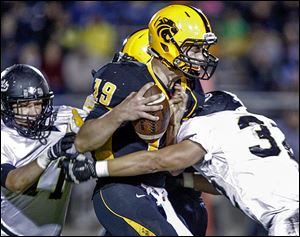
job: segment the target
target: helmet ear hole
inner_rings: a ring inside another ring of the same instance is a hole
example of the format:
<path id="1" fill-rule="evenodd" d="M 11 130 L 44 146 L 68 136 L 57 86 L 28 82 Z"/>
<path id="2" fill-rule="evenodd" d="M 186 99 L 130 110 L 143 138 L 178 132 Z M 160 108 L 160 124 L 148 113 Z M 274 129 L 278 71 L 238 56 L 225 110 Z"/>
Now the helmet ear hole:
<path id="1" fill-rule="evenodd" d="M 168 46 L 162 43 L 161 44 L 162 49 L 166 52 L 169 52 L 169 50 Z"/>

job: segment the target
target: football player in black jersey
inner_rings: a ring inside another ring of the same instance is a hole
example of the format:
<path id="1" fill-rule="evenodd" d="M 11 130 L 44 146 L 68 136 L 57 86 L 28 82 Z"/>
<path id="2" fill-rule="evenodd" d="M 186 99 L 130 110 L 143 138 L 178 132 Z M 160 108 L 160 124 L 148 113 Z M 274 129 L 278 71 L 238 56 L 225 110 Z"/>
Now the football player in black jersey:
<path id="1" fill-rule="evenodd" d="M 182 183 L 183 179 L 183 174 L 181 174 L 177 176 L 168 175 L 166 179 L 166 185 L 165 187 L 168 193 L 168 197 L 175 210 L 178 215 L 183 218 L 189 229 L 193 235 L 198 236 L 204 236 L 206 232 L 207 226 L 207 211 L 204 203 L 201 197 L 201 192 L 197 191 L 192 188 L 183 187 Z M 147 64 L 145 63 L 150 62 L 151 56 L 148 52 L 148 28 L 144 28 L 134 32 L 130 35 L 124 40 L 122 48 L 119 52 L 115 54 L 113 61 L 126 61 L 130 60 L 137 61 Z M 187 86 L 194 94 L 198 93 L 202 94 L 203 92 L 200 81 L 192 80 L 187 81 Z M 195 169 L 191 168 L 185 170 L 193 173 Z M 190 81 L 195 82 L 191 85 Z M 195 87 L 196 83 L 199 84 Z M 192 88 L 196 89 L 196 91 L 192 89 Z M 189 174 L 184 174 L 185 175 L 191 175 Z"/>
<path id="2" fill-rule="evenodd" d="M 166 95 L 169 100 L 174 92 L 174 84 L 179 82 L 189 95 L 189 100 L 184 118 L 189 118 L 204 101 L 204 93 L 194 93 L 187 85 L 187 80 L 209 79 L 214 72 L 218 59 L 209 53 L 209 47 L 216 42 L 216 37 L 212 32 L 206 16 L 198 9 L 182 5 L 171 5 L 160 10 L 154 15 L 149 23 L 149 50 L 154 57 L 145 65 L 140 63 L 131 61 L 110 63 L 93 72 L 94 82 L 94 99 L 96 104 L 76 138 L 75 145 L 79 152 L 94 151 L 95 159 L 112 159 L 139 150 L 155 150 L 164 145 L 165 136 L 152 144 L 148 144 L 139 138 L 130 123 L 125 122 L 131 119 L 116 116 L 124 104 L 134 96 L 140 97 L 137 101 L 144 101 L 143 93 L 131 94 L 133 91 L 137 91 L 146 83 L 154 81 Z M 160 173 L 130 177 L 123 177 L 117 178 L 109 177 L 98 179 L 93 198 L 94 206 L 97 216 L 102 225 L 113 235 L 192 235 L 178 218 L 168 200 L 164 189 L 166 173 L 161 171 Z M 106 170 L 98 170 L 96 165 L 94 174 L 101 176 Z"/>

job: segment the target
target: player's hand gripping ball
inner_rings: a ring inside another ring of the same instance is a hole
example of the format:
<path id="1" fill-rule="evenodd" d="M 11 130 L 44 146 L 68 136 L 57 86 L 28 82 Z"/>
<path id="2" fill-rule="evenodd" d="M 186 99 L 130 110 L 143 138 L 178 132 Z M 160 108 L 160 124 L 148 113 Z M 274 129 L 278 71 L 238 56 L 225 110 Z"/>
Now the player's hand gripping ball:
<path id="1" fill-rule="evenodd" d="M 152 121 L 144 118 L 133 121 L 133 125 L 138 136 L 144 140 L 148 143 L 151 143 L 160 138 L 161 138 L 167 129 L 169 123 L 170 117 L 170 112 L 169 103 L 167 98 L 157 85 L 154 85 L 148 89 L 143 96 L 147 98 L 148 97 L 156 94 L 160 94 L 160 97 L 156 100 L 146 105 L 163 105 L 163 109 L 158 111 L 153 112 L 149 112 L 154 116 L 160 117 L 158 121 Z"/>

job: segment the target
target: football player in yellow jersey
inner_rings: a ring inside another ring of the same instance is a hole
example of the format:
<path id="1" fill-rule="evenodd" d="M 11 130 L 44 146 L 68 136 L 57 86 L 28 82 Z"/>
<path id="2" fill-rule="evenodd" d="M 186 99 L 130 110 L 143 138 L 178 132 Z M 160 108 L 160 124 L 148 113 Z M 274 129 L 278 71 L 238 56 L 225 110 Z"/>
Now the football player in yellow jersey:
<path id="1" fill-rule="evenodd" d="M 182 178 L 182 174 L 176 177 L 172 176 L 167 176 L 166 183 L 166 189 L 168 192 L 168 196 L 177 214 L 181 216 L 185 221 L 193 235 L 200 236 L 204 236 L 206 231 L 207 225 L 207 211 L 204 203 L 200 196 L 201 196 L 201 192 L 196 191 L 191 188 L 186 188 L 181 185 Z M 151 56 L 148 52 L 148 38 L 149 28 L 144 28 L 134 32 L 123 41 L 123 45 L 121 51 L 115 54 L 113 61 L 126 61 L 130 60 L 137 61 L 147 64 L 151 59 Z M 201 94 L 203 92 L 201 86 L 200 81 L 197 87 Z M 193 168 L 189 168 L 189 170 L 194 171 Z M 191 92 L 193 90 L 189 88 Z"/>
<path id="2" fill-rule="evenodd" d="M 186 118 L 190 117 L 204 101 L 204 93 L 195 93 L 187 88 L 187 80 L 202 79 L 209 79 L 215 70 L 218 60 L 209 53 L 209 47 L 216 42 L 216 37 L 212 32 L 206 16 L 198 9 L 182 5 L 170 5 L 157 12 L 149 22 L 149 49 L 153 56 L 147 65 L 132 61 L 109 63 L 93 73 L 94 81 L 94 97 L 96 104 L 78 134 L 75 141 L 75 146 L 79 152 L 94 151 L 95 159 L 114 159 L 134 151 L 156 149 L 163 145 L 164 137 L 154 144 L 148 144 L 136 136 L 131 123 L 125 122 L 134 118 L 125 120 L 119 113 L 122 109 L 122 104 L 128 102 L 132 97 L 131 93 L 138 90 L 148 82 L 155 82 L 169 99 L 174 92 L 174 84 L 179 82 L 183 88 L 190 92 L 188 106 L 189 110 L 185 114 Z M 96 215 L 103 226 L 113 235 L 191 235 L 190 232 L 178 218 L 168 200 L 164 186 L 167 172 L 130 177 L 110 177 L 98 179 L 93 198 Z M 74 176 L 77 181 L 83 181 L 91 176 L 95 177 L 104 171 L 93 167 L 92 174 L 87 172 L 83 173 L 74 171 Z M 139 96 L 140 101 L 145 100 L 140 92 L 132 96 Z M 89 165 L 81 162 L 84 166 Z"/>

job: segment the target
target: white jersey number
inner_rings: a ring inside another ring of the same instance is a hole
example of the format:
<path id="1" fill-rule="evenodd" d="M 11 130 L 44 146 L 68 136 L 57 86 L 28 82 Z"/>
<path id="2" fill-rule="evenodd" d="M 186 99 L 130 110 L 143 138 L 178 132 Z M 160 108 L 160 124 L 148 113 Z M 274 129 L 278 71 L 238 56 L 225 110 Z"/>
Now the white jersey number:
<path id="1" fill-rule="evenodd" d="M 240 129 L 243 129 L 249 126 L 253 126 L 254 124 L 258 124 L 260 128 L 261 129 L 255 131 L 260 139 L 267 139 L 270 144 L 270 148 L 263 148 L 259 145 L 249 147 L 250 152 L 255 155 L 263 158 L 271 156 L 278 156 L 281 151 L 275 140 L 271 135 L 270 131 L 269 130 L 264 124 L 264 122 L 253 116 L 243 116 L 239 118 L 238 124 Z M 286 142 L 287 141 L 283 141 L 283 145 L 287 151 L 290 157 L 293 158 L 293 153 L 290 147 Z M 272 125 L 276 127 L 276 126 L 277 125 L 273 124 Z"/>

